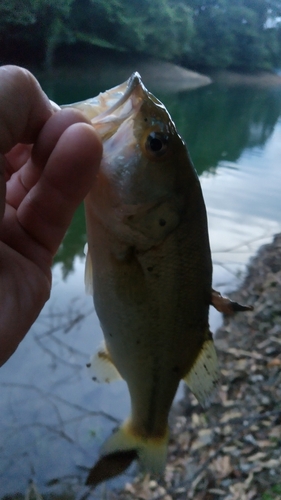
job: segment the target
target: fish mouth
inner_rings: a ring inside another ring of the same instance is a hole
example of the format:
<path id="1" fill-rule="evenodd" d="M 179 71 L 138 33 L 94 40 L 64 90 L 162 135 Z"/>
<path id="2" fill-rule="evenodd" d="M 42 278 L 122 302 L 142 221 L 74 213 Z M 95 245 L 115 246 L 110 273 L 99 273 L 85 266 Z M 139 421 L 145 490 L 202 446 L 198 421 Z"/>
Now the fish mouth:
<path id="1" fill-rule="evenodd" d="M 152 101 L 154 105 L 160 108 L 164 108 L 164 105 L 152 94 L 146 89 L 138 72 L 134 72 L 127 81 L 111 89 L 101 93 L 97 96 L 80 102 L 62 106 L 62 108 L 71 107 L 79 109 L 92 124 L 104 143 L 117 132 L 118 128 L 125 122 L 135 117 L 140 109 L 144 101 Z"/>
<path id="2" fill-rule="evenodd" d="M 99 134 L 103 142 L 114 136 L 122 124 L 136 115 L 142 104 L 147 91 L 143 84 L 139 73 L 135 72 L 131 76 L 128 81 L 98 96 L 98 98 L 101 102 L 101 105 L 105 105 L 106 109 L 93 118 L 91 122 L 95 129 Z"/>
<path id="3" fill-rule="evenodd" d="M 137 114 L 145 98 L 149 94 L 143 83 L 140 74 L 135 71 L 127 81 L 88 100 L 70 105 L 71 106 L 81 110 L 91 122 L 93 126 L 100 136 L 103 142 L 113 136 L 123 122 Z"/>
<path id="4" fill-rule="evenodd" d="M 141 92 L 136 92 L 139 86 L 142 91 L 146 90 L 142 82 L 140 74 L 138 72 L 134 72 L 128 80 L 122 84 L 104 93 L 100 94 L 97 98 L 100 98 L 102 102 L 101 105 L 104 101 L 107 106 L 113 101 L 112 105 L 102 112 L 95 118 L 92 119 L 92 124 L 100 123 L 109 119 L 113 120 L 114 116 L 114 112 L 119 111 L 122 106 L 128 101 L 130 101 L 130 97 L 141 97 L 137 95 Z M 126 117 L 126 112 L 129 116 L 130 112 L 130 109 L 123 109 L 123 119 L 127 118 Z M 132 105 L 134 104 L 132 101 Z"/>

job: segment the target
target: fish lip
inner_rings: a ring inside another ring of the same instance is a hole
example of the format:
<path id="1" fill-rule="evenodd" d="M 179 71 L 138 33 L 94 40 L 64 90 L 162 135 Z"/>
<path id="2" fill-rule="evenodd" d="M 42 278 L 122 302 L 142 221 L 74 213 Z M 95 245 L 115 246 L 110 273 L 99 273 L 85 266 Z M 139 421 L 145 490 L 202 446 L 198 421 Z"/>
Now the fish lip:
<path id="1" fill-rule="evenodd" d="M 100 135 L 102 140 L 107 139 L 114 134 L 121 124 L 122 123 L 133 116 L 140 108 L 144 98 L 149 93 L 142 82 L 140 74 L 138 72 L 134 72 L 128 80 L 122 84 L 100 95 L 100 99 L 105 101 L 115 94 L 117 94 L 117 99 L 112 105 L 91 119 L 92 124 Z"/>
<path id="2" fill-rule="evenodd" d="M 143 86 L 143 83 L 140 75 L 137 71 L 133 73 L 128 80 L 128 84 L 127 88 L 131 88 L 132 90 L 139 84 Z"/>
<path id="3" fill-rule="evenodd" d="M 146 90 L 142 82 L 140 74 L 138 72 L 134 72 L 131 76 L 127 81 L 127 85 L 124 92 L 117 101 L 113 104 L 109 108 L 102 112 L 92 119 L 92 124 L 99 123 L 109 116 L 115 111 L 123 105 L 132 95 L 138 86 L 144 91 Z M 118 91 L 119 87 L 121 89 L 124 85 L 124 83 L 110 90 L 109 92 Z"/>

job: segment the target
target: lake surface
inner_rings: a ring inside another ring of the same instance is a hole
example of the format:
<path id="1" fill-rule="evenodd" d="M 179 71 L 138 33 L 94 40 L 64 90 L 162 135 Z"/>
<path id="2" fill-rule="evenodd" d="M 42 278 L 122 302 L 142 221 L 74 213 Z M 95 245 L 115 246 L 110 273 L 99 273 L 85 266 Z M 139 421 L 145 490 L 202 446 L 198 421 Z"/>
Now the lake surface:
<path id="1" fill-rule="evenodd" d="M 93 310 L 92 299 L 84 295 L 84 247 L 86 240 L 84 216 L 82 206 L 78 211 L 55 260 L 53 271 L 54 281 L 51 298 L 38 320 L 16 353 L 0 371 L 1 396 L 0 405 L 0 496 L 17 492 L 25 492 L 29 481 L 33 479 L 41 492 L 62 489 L 82 493 L 87 467 L 92 466 L 98 455 L 98 448 L 106 436 L 129 412 L 129 401 L 125 383 L 121 381 L 100 387 L 89 379 L 85 365 L 102 338 L 98 320 Z M 281 89 L 236 86 L 230 87 L 215 84 L 195 90 L 178 93 L 158 91 L 156 80 L 150 88 L 166 105 L 187 144 L 201 181 L 207 209 L 214 266 L 214 286 L 221 291 L 232 290 L 242 277 L 249 259 L 260 245 L 271 240 L 273 234 L 281 231 L 280 215 L 281 211 Z M 42 85 L 51 98 L 60 103 L 69 103 L 92 96 L 120 81 L 95 84 L 80 72 L 79 78 L 42 80 Z M 210 320 L 213 332 L 221 321 L 219 314 L 211 311 Z M 96 498 L 102 496 L 98 490 Z"/>

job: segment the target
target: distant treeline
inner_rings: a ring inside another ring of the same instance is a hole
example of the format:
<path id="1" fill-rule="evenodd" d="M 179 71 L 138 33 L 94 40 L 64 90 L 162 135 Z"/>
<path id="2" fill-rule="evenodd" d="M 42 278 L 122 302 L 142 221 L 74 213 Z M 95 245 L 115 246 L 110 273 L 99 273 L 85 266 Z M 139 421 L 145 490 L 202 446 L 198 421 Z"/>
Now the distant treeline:
<path id="1" fill-rule="evenodd" d="M 246 70 L 268 70 L 280 66 L 281 46 L 281 24 L 278 19 L 281 14 L 281 0 L 49 0 L 0 0 L 0 64 L 10 54 L 17 54 L 36 63 L 52 66 L 57 49 L 65 44 L 74 44 L 78 42 L 132 52 L 136 52 L 176 62 L 192 68 L 206 67 L 215 69 L 228 68 Z"/>

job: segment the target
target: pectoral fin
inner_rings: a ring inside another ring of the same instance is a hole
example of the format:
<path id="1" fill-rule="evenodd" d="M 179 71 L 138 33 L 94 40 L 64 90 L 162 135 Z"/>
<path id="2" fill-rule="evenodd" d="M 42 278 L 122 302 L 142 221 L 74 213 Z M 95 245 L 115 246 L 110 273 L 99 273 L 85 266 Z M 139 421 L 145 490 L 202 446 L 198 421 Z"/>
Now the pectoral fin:
<path id="1" fill-rule="evenodd" d="M 86 294 L 91 295 L 93 295 L 93 269 L 92 262 L 88 248 L 88 244 L 86 244 L 84 250 L 85 256 L 86 254 L 85 271 L 84 278 Z"/>
<path id="2" fill-rule="evenodd" d="M 88 368 L 92 379 L 98 382 L 104 382 L 109 383 L 114 380 L 120 379 L 122 378 L 120 374 L 112 361 L 109 353 L 105 346 L 102 346 L 91 358 L 89 363 L 87 364 L 87 368 Z"/>
<path id="3" fill-rule="evenodd" d="M 204 407 L 208 405 L 210 397 L 214 389 L 217 385 L 220 376 L 217 357 L 213 340 L 208 338 L 204 343 L 194 364 L 189 372 L 184 378 L 184 380 L 198 400 L 200 404 Z"/>
<path id="4" fill-rule="evenodd" d="M 253 310 L 253 306 L 245 306 L 231 300 L 227 298 L 222 296 L 218 291 L 212 290 L 211 303 L 218 311 L 223 313 L 227 315 L 232 315 L 237 312 L 242 311 L 249 311 Z"/>

